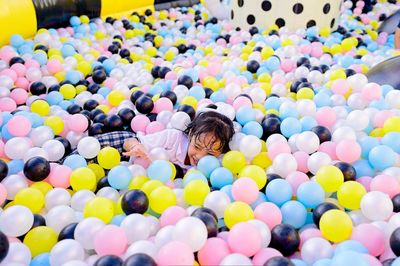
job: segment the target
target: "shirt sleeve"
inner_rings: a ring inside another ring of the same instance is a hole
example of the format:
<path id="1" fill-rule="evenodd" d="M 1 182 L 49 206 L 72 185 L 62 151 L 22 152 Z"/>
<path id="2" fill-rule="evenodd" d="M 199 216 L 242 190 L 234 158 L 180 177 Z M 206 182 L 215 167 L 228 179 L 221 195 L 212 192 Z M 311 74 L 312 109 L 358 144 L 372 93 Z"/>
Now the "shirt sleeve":
<path id="1" fill-rule="evenodd" d="M 180 131 L 175 129 L 167 129 L 162 131 L 151 134 L 143 135 L 145 134 L 138 134 L 137 137 L 147 150 L 147 151 L 151 151 L 152 149 L 157 147 L 161 147 L 167 150 L 169 150 L 173 149 L 178 145 L 180 140 L 181 140 L 183 132 Z"/>

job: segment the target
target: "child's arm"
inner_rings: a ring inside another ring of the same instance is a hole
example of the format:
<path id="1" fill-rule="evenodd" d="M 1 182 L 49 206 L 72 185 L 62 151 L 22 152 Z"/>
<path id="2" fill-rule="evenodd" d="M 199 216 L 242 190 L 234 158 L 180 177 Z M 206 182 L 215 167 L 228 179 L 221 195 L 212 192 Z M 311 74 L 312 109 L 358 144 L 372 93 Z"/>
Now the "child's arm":
<path id="1" fill-rule="evenodd" d="M 127 152 L 124 152 L 123 155 L 126 156 L 131 156 L 140 157 L 146 159 L 150 159 L 147 151 L 143 144 L 140 143 L 137 138 L 130 138 L 125 140 L 123 147 Z"/>

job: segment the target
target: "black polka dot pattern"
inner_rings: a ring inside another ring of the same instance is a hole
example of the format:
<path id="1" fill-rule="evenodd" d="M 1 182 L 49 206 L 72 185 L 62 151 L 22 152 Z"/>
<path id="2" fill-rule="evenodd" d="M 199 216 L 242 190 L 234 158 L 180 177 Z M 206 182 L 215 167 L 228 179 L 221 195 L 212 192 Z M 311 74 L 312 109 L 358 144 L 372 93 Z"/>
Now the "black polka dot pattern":
<path id="1" fill-rule="evenodd" d="M 234 12 L 235 11 L 231 10 L 231 19 L 234 19 Z"/>
<path id="2" fill-rule="evenodd" d="M 315 26 L 316 24 L 315 20 L 310 20 L 309 22 L 308 20 L 306 27 L 309 28 Z"/>
<path id="3" fill-rule="evenodd" d="M 243 7 L 244 4 L 244 0 L 238 0 L 238 5 L 239 7 Z"/>
<path id="4" fill-rule="evenodd" d="M 331 24 L 330 23 L 331 28 L 333 28 L 335 24 L 336 20 L 334 19 L 336 18 L 332 19 Z"/>
<path id="5" fill-rule="evenodd" d="M 267 11 L 271 10 L 272 6 L 271 2 L 269 1 L 263 1 L 262 4 L 262 10 L 267 12 Z"/>
<path id="6" fill-rule="evenodd" d="M 301 14 L 303 12 L 304 8 L 302 4 L 300 3 L 295 3 L 297 4 L 293 5 L 293 9 L 292 9 L 294 14 Z"/>
<path id="7" fill-rule="evenodd" d="M 324 14 L 328 14 L 329 13 L 331 9 L 331 5 L 328 3 L 326 4 L 325 4 L 323 8 L 323 12 Z"/>
<path id="8" fill-rule="evenodd" d="M 247 19 L 247 23 L 250 25 L 253 25 L 254 24 L 256 20 L 254 15 L 248 15 Z"/>
<path id="9" fill-rule="evenodd" d="M 275 23 L 279 28 L 284 27 L 286 23 L 284 19 L 282 18 L 278 18 L 275 22 Z"/>

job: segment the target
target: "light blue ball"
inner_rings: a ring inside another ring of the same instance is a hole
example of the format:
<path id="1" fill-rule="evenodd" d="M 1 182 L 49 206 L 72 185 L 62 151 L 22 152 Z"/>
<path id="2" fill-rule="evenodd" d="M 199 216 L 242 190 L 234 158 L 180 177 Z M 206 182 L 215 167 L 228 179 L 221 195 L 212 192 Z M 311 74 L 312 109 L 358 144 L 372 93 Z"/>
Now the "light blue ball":
<path id="1" fill-rule="evenodd" d="M 85 158 L 77 154 L 72 154 L 74 155 L 70 155 L 64 160 L 63 165 L 65 165 L 69 167 L 73 170 L 77 169 L 78 168 L 85 167 L 87 166 L 87 162 L 86 162 Z"/>
<path id="2" fill-rule="evenodd" d="M 29 266 L 50 266 L 50 253 L 42 253 L 33 258 L 30 263 Z"/>
<path id="3" fill-rule="evenodd" d="M 383 170 L 392 166 L 395 164 L 396 156 L 395 152 L 389 147 L 385 145 L 379 145 L 373 148 L 372 148 L 368 156 L 369 161 L 371 165 L 375 168 L 379 170 Z"/>
<path id="4" fill-rule="evenodd" d="M 23 170 L 24 166 L 24 161 L 22 160 L 12 160 L 7 163 L 8 169 L 8 175 L 16 174 L 21 171 Z"/>
<path id="5" fill-rule="evenodd" d="M 126 217 L 126 215 L 122 214 L 118 215 L 117 215 L 113 217 L 110 223 L 111 224 L 115 225 L 120 226 L 122 222 Z"/>
<path id="6" fill-rule="evenodd" d="M 267 197 L 268 201 L 269 201 L 279 206 L 283 205 L 284 203 L 289 201 L 292 197 L 293 193 L 292 188 L 289 182 L 284 179 L 282 179 L 278 178 L 273 180 L 269 182 L 265 190 L 265 193 Z"/>
<path id="7" fill-rule="evenodd" d="M 267 201 L 267 199 L 266 195 L 262 192 L 260 190 L 259 195 L 256 201 L 251 204 L 251 206 L 253 210 L 260 204 Z"/>
<path id="8" fill-rule="evenodd" d="M 183 181 L 183 186 L 186 187 L 191 181 L 196 180 L 201 180 L 207 183 L 208 181 L 204 174 L 202 172 L 196 171 L 186 175 Z"/>
<path id="9" fill-rule="evenodd" d="M 5 127 L 2 127 L 1 132 L 1 137 L 5 139 L 5 140 L 9 140 L 14 137 L 13 136 L 9 131 L 8 132 L 7 126 L 3 126 Z"/>
<path id="10" fill-rule="evenodd" d="M 155 160 L 155 161 L 151 163 L 147 170 L 148 177 L 153 180 L 158 180 L 162 182 L 162 183 L 166 183 L 170 178 L 172 175 L 172 170 L 171 166 L 168 161 L 162 160 Z"/>
<path id="11" fill-rule="evenodd" d="M 367 136 L 359 140 L 358 141 L 358 142 L 361 147 L 361 151 L 362 158 L 368 158 L 368 155 L 371 150 L 375 147 L 379 145 L 379 140 L 373 137 Z M 386 142 L 385 145 L 387 145 Z"/>
<path id="12" fill-rule="evenodd" d="M 50 93 L 46 95 L 46 101 L 51 105 L 57 105 L 63 100 L 63 96 L 60 92 L 56 91 L 51 91 Z"/>
<path id="13" fill-rule="evenodd" d="M 114 61 L 110 59 L 107 59 L 103 61 L 103 65 L 107 73 L 108 73 L 112 72 L 110 71 L 114 69 L 115 65 Z"/>
<path id="14" fill-rule="evenodd" d="M 32 127 L 35 128 L 43 125 L 44 124 L 44 120 L 39 114 L 33 113 L 28 113 L 28 117 L 32 124 Z"/>
<path id="15" fill-rule="evenodd" d="M 283 135 L 288 138 L 295 134 L 301 133 L 302 127 L 302 126 L 299 120 L 295 118 L 291 117 L 285 118 L 282 122 L 280 127 L 282 135 Z"/>
<path id="16" fill-rule="evenodd" d="M 274 96 L 272 97 L 267 98 L 264 104 L 265 109 L 268 110 L 272 109 L 279 110 L 282 102 L 283 101 L 279 98 Z"/>
<path id="17" fill-rule="evenodd" d="M 111 186 L 112 187 L 116 189 L 127 189 L 132 179 L 132 174 L 130 170 L 125 166 L 116 166 L 111 169 L 108 174 L 107 178 L 108 182 Z"/>
<path id="18" fill-rule="evenodd" d="M 107 97 L 108 95 L 111 91 L 109 88 L 105 87 L 101 87 L 98 91 L 97 93 L 103 96 L 103 97 Z"/>
<path id="19" fill-rule="evenodd" d="M 368 250 L 363 244 L 358 241 L 354 240 L 346 240 L 338 244 L 334 251 L 334 254 L 337 255 L 340 253 L 348 251 L 353 251 L 358 253 L 367 254 L 368 254 Z"/>
<path id="20" fill-rule="evenodd" d="M 220 91 L 216 91 L 211 94 L 210 99 L 211 100 L 215 103 L 220 102 L 225 102 L 227 101 L 227 97 L 224 92 Z"/>
<path id="21" fill-rule="evenodd" d="M 255 136 L 259 138 L 261 138 L 263 134 L 263 129 L 261 125 L 257 122 L 255 121 L 251 121 L 247 123 L 243 126 L 243 127 L 241 131 L 245 134 L 247 135 L 251 135 Z"/>
<path id="22" fill-rule="evenodd" d="M 331 261 L 333 260 L 329 259 L 321 259 L 317 261 L 311 266 L 331 266 Z"/>
<path id="23" fill-rule="evenodd" d="M 356 171 L 356 177 L 359 178 L 365 176 L 374 176 L 375 172 L 369 161 L 365 160 L 358 160 L 352 164 Z"/>
<path id="24" fill-rule="evenodd" d="M 362 254 L 352 251 L 344 251 L 346 252 L 342 252 L 337 255 L 333 257 L 331 265 L 340 266 L 356 265 L 359 266 L 368 266 L 370 265 L 367 258 Z"/>
<path id="25" fill-rule="evenodd" d="M 198 101 L 205 98 L 206 94 L 203 88 L 199 86 L 195 86 L 193 87 L 192 87 L 189 91 L 188 95 L 193 97 L 197 99 Z"/>
<path id="26" fill-rule="evenodd" d="M 10 43 L 13 47 L 17 47 L 21 46 L 24 42 L 24 38 L 19 34 L 13 34 L 10 38 Z"/>
<path id="27" fill-rule="evenodd" d="M 274 71 L 280 68 L 280 62 L 279 58 L 275 56 L 272 56 L 268 58 L 266 62 L 266 67 L 267 67 L 269 71 Z M 279 45 L 280 47 L 280 44 Z"/>
<path id="28" fill-rule="evenodd" d="M 47 61 L 47 56 L 45 52 L 43 51 L 35 51 L 33 54 L 32 59 L 34 59 L 36 61 L 42 66 L 46 64 L 48 60 Z"/>
<path id="29" fill-rule="evenodd" d="M 231 202 L 234 202 L 235 201 L 232 194 L 232 185 L 227 185 L 223 187 L 219 190 L 225 193 L 230 198 Z"/>
<path id="30" fill-rule="evenodd" d="M 81 22 L 80 18 L 76 16 L 72 16 L 70 19 L 70 22 L 71 26 L 77 26 L 81 24 Z"/>
<path id="31" fill-rule="evenodd" d="M 392 262 L 391 266 L 400 266 L 400 258 L 397 258 Z"/>
<path id="32" fill-rule="evenodd" d="M 309 181 L 304 183 L 299 186 L 296 193 L 298 201 L 302 203 L 306 208 L 314 208 L 318 205 L 324 202 L 325 197 L 325 193 L 323 189 L 318 183 L 313 181 Z"/>
<path id="33" fill-rule="evenodd" d="M 318 124 L 315 118 L 314 118 L 310 116 L 305 116 L 300 119 L 300 121 L 302 128 L 302 132 L 306 131 L 310 131 L 313 127 L 317 126 Z"/>
<path id="34" fill-rule="evenodd" d="M 61 47 L 61 52 L 64 57 L 67 57 L 72 56 L 76 53 L 75 49 L 72 45 L 68 44 L 64 44 L 62 48 Z"/>
<path id="35" fill-rule="evenodd" d="M 66 72 L 66 74 L 65 79 L 69 81 L 73 84 L 74 84 L 74 85 L 78 83 L 81 78 L 81 73 L 78 71 L 74 70 L 70 70 Z"/>
<path id="36" fill-rule="evenodd" d="M 282 108 L 282 105 L 279 111 L 280 114 L 279 115 L 281 119 L 282 120 L 290 117 L 294 118 L 298 118 L 299 116 L 299 112 L 294 108 Z"/>
<path id="37" fill-rule="evenodd" d="M 281 208 L 282 218 L 282 223 L 291 225 L 296 228 L 300 228 L 306 223 L 307 215 L 307 211 L 303 204 L 297 201 L 289 201 L 284 204 L 283 204 Z"/>
<path id="38" fill-rule="evenodd" d="M 215 169 L 221 166 L 219 161 L 216 157 L 209 155 L 207 155 L 200 159 L 197 166 L 198 170 L 199 170 L 208 178 Z"/>
<path id="39" fill-rule="evenodd" d="M 296 266 L 307 266 L 307 264 L 303 261 L 299 259 L 291 259 L 291 262 Z"/>
<path id="40" fill-rule="evenodd" d="M 231 185 L 233 182 L 233 176 L 231 172 L 227 169 L 223 167 L 217 167 L 210 175 L 210 180 L 212 187 L 220 189 L 228 185 Z"/>
<path id="41" fill-rule="evenodd" d="M 389 147 L 395 151 L 395 152 L 400 153 L 400 132 L 390 132 L 383 136 L 381 140 L 382 144 L 383 144 Z M 378 141 L 377 139 L 376 141 Z"/>
<path id="42" fill-rule="evenodd" d="M 58 105 L 64 110 L 65 110 L 72 104 L 74 104 L 70 101 L 66 100 L 62 100 Z"/>
<path id="43" fill-rule="evenodd" d="M 251 121 L 255 121 L 256 119 L 256 114 L 255 110 L 250 107 L 244 106 L 238 109 L 236 113 L 236 119 L 241 125 L 245 125 L 247 123 Z"/>

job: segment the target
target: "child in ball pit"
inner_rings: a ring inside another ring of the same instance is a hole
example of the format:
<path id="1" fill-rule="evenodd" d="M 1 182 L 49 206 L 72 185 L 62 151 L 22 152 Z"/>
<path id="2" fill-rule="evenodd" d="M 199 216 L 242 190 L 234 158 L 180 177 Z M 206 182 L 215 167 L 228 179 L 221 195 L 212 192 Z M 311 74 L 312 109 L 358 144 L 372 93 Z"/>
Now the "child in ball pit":
<path id="1" fill-rule="evenodd" d="M 155 148 L 161 148 L 165 149 L 171 162 L 185 169 L 195 166 L 201 158 L 207 155 L 218 157 L 222 154 L 229 151 L 229 143 L 234 134 L 234 127 L 232 121 L 227 117 L 215 111 L 206 111 L 198 114 L 188 126 L 185 131 L 174 129 L 167 129 L 151 134 L 144 135 L 141 131 L 137 134 L 125 131 L 117 131 L 98 135 L 93 137 L 99 140 L 101 147 L 110 146 L 116 148 L 124 156 L 133 158 L 141 158 L 151 162 L 149 152 Z M 75 151 L 71 154 L 76 154 L 79 152 Z"/>

